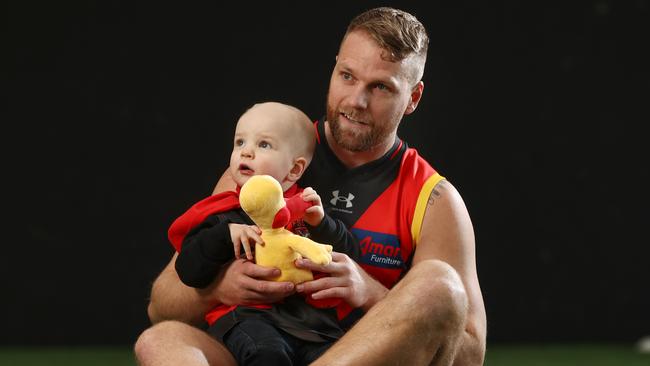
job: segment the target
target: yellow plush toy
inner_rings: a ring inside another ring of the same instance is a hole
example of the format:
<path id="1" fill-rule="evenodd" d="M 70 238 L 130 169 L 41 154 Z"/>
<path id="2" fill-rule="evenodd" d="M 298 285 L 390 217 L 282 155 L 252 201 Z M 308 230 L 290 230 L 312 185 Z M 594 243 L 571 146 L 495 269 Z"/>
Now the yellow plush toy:
<path id="1" fill-rule="evenodd" d="M 241 188 L 239 198 L 241 207 L 262 231 L 261 237 L 265 245 L 256 244 L 255 251 L 255 258 L 258 265 L 269 267 L 275 267 L 281 270 L 281 275 L 270 280 L 285 281 L 296 283 L 300 283 L 314 279 L 311 271 L 295 267 L 295 260 L 304 257 L 317 264 L 329 264 L 332 259 L 332 246 L 318 243 L 312 240 L 292 233 L 284 228 L 284 223 L 279 227 L 277 218 L 282 209 L 286 211 L 286 205 L 280 184 L 273 177 L 266 175 L 258 175 L 250 178 Z"/>

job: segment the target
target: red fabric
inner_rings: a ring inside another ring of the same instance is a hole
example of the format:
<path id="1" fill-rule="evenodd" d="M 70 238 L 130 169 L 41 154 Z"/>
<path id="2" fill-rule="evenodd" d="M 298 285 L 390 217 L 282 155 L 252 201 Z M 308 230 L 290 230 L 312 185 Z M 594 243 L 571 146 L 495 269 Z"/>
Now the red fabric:
<path id="1" fill-rule="evenodd" d="M 284 227 L 288 225 L 291 219 L 291 215 L 290 213 L 285 204 L 285 206 L 280 209 L 276 214 L 273 221 L 272 226 L 273 229 L 280 228 Z"/>
<path id="2" fill-rule="evenodd" d="M 176 251 L 180 251 L 183 239 L 190 231 L 202 222 L 209 216 L 216 213 L 228 211 L 240 207 L 238 197 L 238 193 L 234 191 L 227 191 L 204 199 L 195 204 L 188 210 L 173 222 L 168 231 L 168 237 Z"/>
<path id="3" fill-rule="evenodd" d="M 168 231 L 168 238 L 174 247 L 176 251 L 179 251 L 183 240 L 188 233 L 206 219 L 210 215 L 235 209 L 240 207 L 239 200 L 239 186 L 236 191 L 227 191 L 206 198 L 195 204 L 173 222 Z M 303 191 L 295 184 L 284 192 L 284 198 L 298 196 Z M 292 218 L 290 221 L 296 220 Z"/>
<path id="4" fill-rule="evenodd" d="M 217 320 L 228 313 L 232 311 L 239 306 L 244 306 L 242 305 L 233 305 L 229 306 L 225 305 L 220 305 L 210 310 L 205 316 L 205 319 L 208 324 L 211 325 Z M 272 305 L 262 304 L 257 305 L 250 305 L 245 307 L 257 308 L 262 309 L 270 309 Z"/>
<path id="5" fill-rule="evenodd" d="M 290 223 L 298 220 L 304 217 L 306 209 L 314 205 L 314 203 L 305 201 L 300 194 L 296 194 L 287 199 L 285 194 L 285 206 L 277 212 L 271 227 L 275 228 L 286 227 Z"/>
<path id="6" fill-rule="evenodd" d="M 303 199 L 300 195 L 294 195 L 293 197 L 286 199 L 286 208 L 289 210 L 291 219 L 289 221 L 294 221 L 300 219 L 304 216 L 306 209 L 313 206 L 315 204 L 312 202 L 308 202 Z"/>

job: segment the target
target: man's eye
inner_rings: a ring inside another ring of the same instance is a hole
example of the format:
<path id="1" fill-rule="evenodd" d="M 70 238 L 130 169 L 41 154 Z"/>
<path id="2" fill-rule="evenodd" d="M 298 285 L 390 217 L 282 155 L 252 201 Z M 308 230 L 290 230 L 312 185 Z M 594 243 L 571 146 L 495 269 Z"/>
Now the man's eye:
<path id="1" fill-rule="evenodd" d="M 352 79 L 352 75 L 351 74 L 346 72 L 342 72 L 342 74 L 341 74 L 343 79 L 346 80 L 350 80 Z"/>
<path id="2" fill-rule="evenodd" d="M 389 90 L 387 86 L 383 84 L 380 83 L 376 85 L 376 88 L 379 90 L 385 91 Z"/>
<path id="3" fill-rule="evenodd" d="M 268 142 L 264 141 L 261 141 L 258 146 L 261 148 L 271 148 L 271 146 Z"/>

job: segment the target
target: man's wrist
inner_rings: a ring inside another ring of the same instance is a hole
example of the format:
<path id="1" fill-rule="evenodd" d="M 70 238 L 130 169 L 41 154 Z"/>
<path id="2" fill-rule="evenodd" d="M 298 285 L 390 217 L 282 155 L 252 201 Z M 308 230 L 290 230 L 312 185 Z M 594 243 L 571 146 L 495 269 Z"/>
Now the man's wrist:
<path id="1" fill-rule="evenodd" d="M 361 305 L 362 311 L 366 312 L 372 308 L 376 304 L 385 298 L 389 291 L 385 286 L 371 276 L 365 272 L 368 288 L 368 295 L 367 299 L 364 304 Z"/>
<path id="2" fill-rule="evenodd" d="M 389 290 L 381 285 L 382 284 L 378 284 L 377 289 L 377 290 L 372 298 L 371 297 L 362 308 L 366 312 L 379 302 L 388 294 Z"/>
<path id="3" fill-rule="evenodd" d="M 195 289 L 199 300 L 205 308 L 210 309 L 221 304 L 221 302 L 217 295 L 216 286 L 214 285 L 209 286 L 209 287 L 201 289 L 199 288 Z"/>
<path id="4" fill-rule="evenodd" d="M 210 285 L 204 288 L 196 288 L 196 293 L 199 300 L 206 309 L 211 309 L 219 305 L 223 304 L 222 298 L 220 296 L 219 286 L 226 272 L 232 263 L 232 261 L 223 265 L 220 270 L 217 276 Z"/>

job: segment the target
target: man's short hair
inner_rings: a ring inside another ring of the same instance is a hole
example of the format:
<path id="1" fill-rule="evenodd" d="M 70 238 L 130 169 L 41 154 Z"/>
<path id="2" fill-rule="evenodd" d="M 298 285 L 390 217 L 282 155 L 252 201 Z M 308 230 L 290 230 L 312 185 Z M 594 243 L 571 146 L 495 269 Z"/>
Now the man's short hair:
<path id="1" fill-rule="evenodd" d="M 409 13 L 401 10 L 388 7 L 378 7 L 364 12 L 355 17 L 350 23 L 346 31 L 344 38 L 351 32 L 357 30 L 364 30 L 377 42 L 380 47 L 387 51 L 387 57 L 389 61 L 398 62 L 412 56 L 416 57 L 419 61 L 415 76 L 416 82 L 422 78 L 428 47 L 429 39 L 425 28 L 422 24 L 416 17 Z"/>

